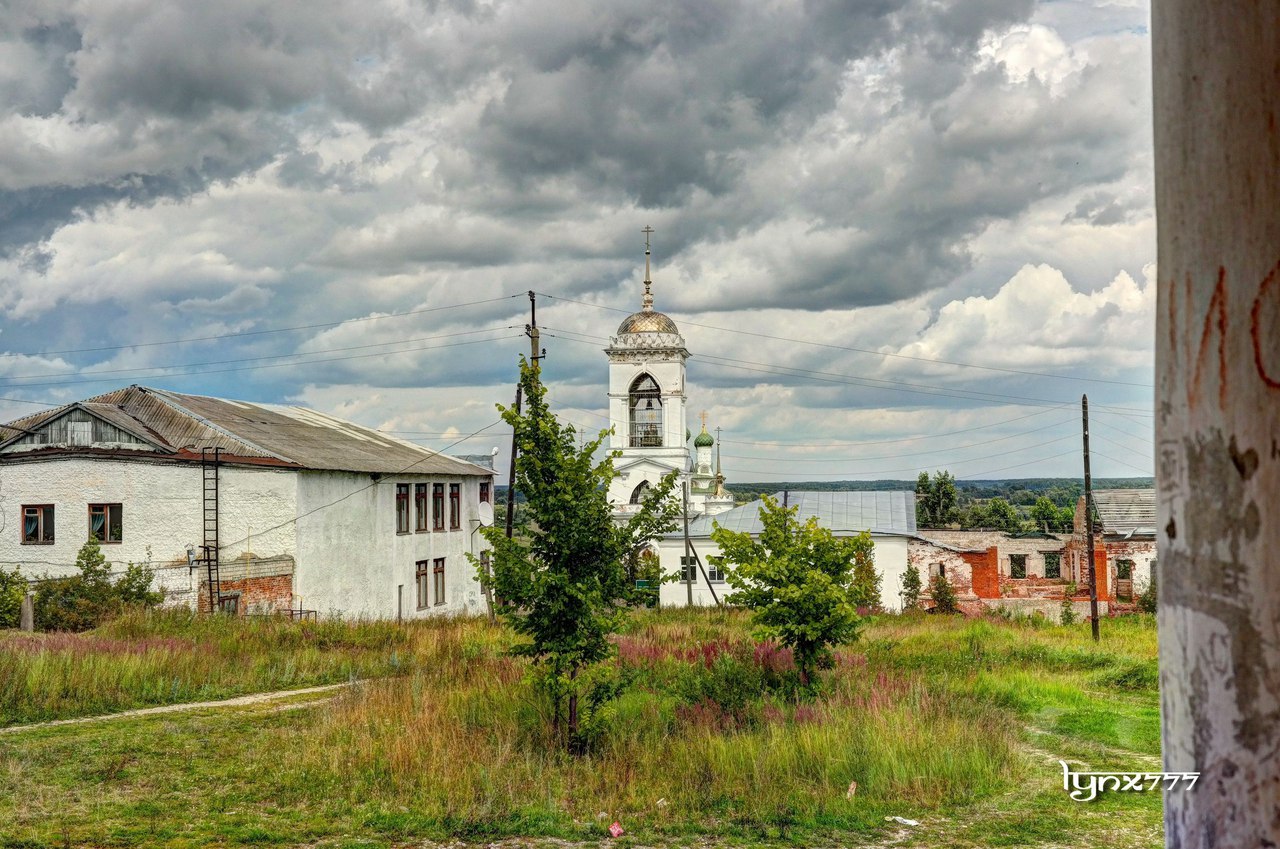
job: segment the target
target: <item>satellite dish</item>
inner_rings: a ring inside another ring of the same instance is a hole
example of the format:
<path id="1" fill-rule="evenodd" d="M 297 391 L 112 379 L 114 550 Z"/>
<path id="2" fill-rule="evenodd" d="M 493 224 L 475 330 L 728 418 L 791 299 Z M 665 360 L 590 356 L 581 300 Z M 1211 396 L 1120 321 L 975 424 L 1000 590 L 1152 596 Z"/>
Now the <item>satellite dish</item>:
<path id="1" fill-rule="evenodd" d="M 482 526 L 488 527 L 494 525 L 494 512 L 492 504 L 485 502 L 479 502 L 478 516 Z"/>

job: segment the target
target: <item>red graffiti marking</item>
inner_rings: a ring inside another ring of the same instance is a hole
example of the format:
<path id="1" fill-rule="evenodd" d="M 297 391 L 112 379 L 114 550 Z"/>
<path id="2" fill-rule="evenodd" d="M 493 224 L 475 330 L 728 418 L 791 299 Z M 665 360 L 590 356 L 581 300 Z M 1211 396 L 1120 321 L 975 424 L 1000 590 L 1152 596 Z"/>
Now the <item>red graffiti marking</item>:
<path id="1" fill-rule="evenodd" d="M 1215 325 L 1218 333 L 1218 399 L 1220 409 L 1226 409 L 1227 377 L 1226 343 L 1227 335 L 1227 302 L 1226 273 L 1225 268 L 1220 266 L 1217 283 L 1214 289 L 1203 325 L 1198 353 L 1195 360 L 1193 377 L 1188 394 L 1188 402 L 1193 408 L 1199 406 L 1204 361 L 1208 352 L 1209 341 Z"/>
<path id="2" fill-rule="evenodd" d="M 1262 307 L 1264 297 L 1273 292 L 1280 273 L 1280 263 L 1278 263 L 1262 282 L 1252 306 L 1251 315 L 1251 336 L 1255 366 L 1259 375 L 1266 385 L 1272 388 L 1280 389 L 1280 380 L 1268 374 L 1263 359 Z"/>

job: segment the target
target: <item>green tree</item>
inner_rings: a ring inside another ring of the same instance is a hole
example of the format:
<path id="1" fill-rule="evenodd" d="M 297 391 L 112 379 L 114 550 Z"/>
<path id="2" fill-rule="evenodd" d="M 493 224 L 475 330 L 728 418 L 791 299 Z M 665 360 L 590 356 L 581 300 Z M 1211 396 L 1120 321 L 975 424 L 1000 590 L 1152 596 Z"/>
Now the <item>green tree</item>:
<path id="1" fill-rule="evenodd" d="M 878 609 L 882 607 L 880 590 L 882 578 L 875 570 L 874 557 L 874 544 L 869 533 L 864 532 L 850 538 L 855 543 L 851 547 L 853 554 L 852 581 L 856 606 L 862 608 Z"/>
<path id="2" fill-rule="evenodd" d="M 1037 529 L 1046 532 L 1051 532 L 1069 530 L 1069 526 L 1063 527 L 1064 509 L 1057 506 L 1048 497 L 1040 496 L 1030 510 L 1030 517 Z M 1065 509 L 1065 517 L 1070 521 L 1071 511 Z"/>
<path id="3" fill-rule="evenodd" d="M 902 584 L 902 598 L 904 610 L 913 609 L 918 606 L 922 585 L 920 572 L 915 565 L 909 563 L 904 574 Z"/>
<path id="4" fill-rule="evenodd" d="M 959 611 L 956 595 L 948 580 L 942 575 L 936 575 L 931 579 L 930 586 L 931 596 L 934 602 L 934 611 L 938 613 L 953 614 Z"/>
<path id="5" fill-rule="evenodd" d="M 861 552 L 873 545 L 867 532 L 851 537 L 838 537 L 811 518 L 801 525 L 796 519 L 796 507 L 785 508 L 766 495 L 760 514 L 763 528 L 758 538 L 716 526 L 711 537 L 722 553 L 714 562 L 728 565 L 726 579 L 736 592 L 731 597 L 733 602 L 753 611 L 758 635 L 776 640 L 792 649 L 803 686 L 811 683 L 817 670 L 831 667 L 833 647 L 856 639 L 862 621 L 857 613 L 860 592 L 852 576 Z"/>
<path id="6" fill-rule="evenodd" d="M 954 476 L 948 471 L 935 471 L 932 476 L 926 472 L 920 472 L 916 484 L 916 500 L 917 524 L 923 527 L 942 527 L 956 521 L 958 516 L 958 494 Z"/>
<path id="7" fill-rule="evenodd" d="M 1022 521 L 1016 509 L 1003 498 L 997 497 L 992 499 L 987 503 L 985 511 L 986 526 L 1013 533 L 1022 529 Z"/>
<path id="8" fill-rule="evenodd" d="M 473 556 L 479 578 L 503 601 L 497 610 L 524 641 L 514 651 L 532 658 L 540 673 L 540 683 L 553 700 L 555 726 L 559 730 L 561 705 L 567 700 L 567 746 L 579 753 L 586 747 L 579 728 L 579 672 L 609 656 L 612 647 L 607 637 L 618 628 L 620 611 L 634 586 L 628 579 L 627 560 L 645 542 L 674 528 L 680 505 L 671 496 L 676 476 L 673 472 L 648 491 L 638 511 L 624 525 L 615 524 L 606 492 L 614 473 L 612 454 L 597 462 L 594 458 L 608 431 L 579 447 L 577 431 L 559 422 L 547 405 L 537 366 L 521 362 L 521 383 L 526 406 L 523 413 L 499 405 L 503 419 L 513 428 L 517 449 L 516 480 L 527 525 L 523 534 L 508 540 L 502 527 L 481 528 L 492 549 L 492 575 L 488 577 Z"/>
<path id="9" fill-rule="evenodd" d="M 0 628 L 16 628 L 20 623 L 21 605 L 28 587 L 28 581 L 20 575 L 20 569 L 15 567 L 11 572 L 0 568 Z"/>

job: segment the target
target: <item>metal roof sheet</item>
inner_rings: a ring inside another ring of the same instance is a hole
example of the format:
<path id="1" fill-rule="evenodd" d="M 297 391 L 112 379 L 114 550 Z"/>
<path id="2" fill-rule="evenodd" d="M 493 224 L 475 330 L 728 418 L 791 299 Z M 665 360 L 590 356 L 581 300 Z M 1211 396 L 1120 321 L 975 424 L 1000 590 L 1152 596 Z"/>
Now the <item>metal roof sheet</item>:
<path id="1" fill-rule="evenodd" d="M 1106 489 L 1093 491 L 1094 506 L 1105 534 L 1129 534 L 1154 535 L 1156 531 L 1155 489 Z"/>
<path id="2" fill-rule="evenodd" d="M 81 405 L 124 429 L 151 434 L 153 439 L 179 452 L 199 452 L 201 448 L 221 448 L 228 459 L 242 458 L 301 468 L 392 474 L 399 473 L 469 475 L 490 475 L 493 471 L 353 423 L 303 407 L 245 402 L 132 386 L 88 399 Z M 34 429 L 67 410 L 61 407 L 11 422 L 4 426 L 7 436 Z"/>
<path id="3" fill-rule="evenodd" d="M 913 491 L 794 491 L 787 494 L 788 506 L 797 508 L 797 519 L 803 522 L 814 516 L 820 525 L 833 531 L 857 533 L 866 530 L 877 534 L 916 535 L 915 495 Z M 764 530 L 759 516 L 763 501 L 757 500 L 714 516 L 703 516 L 690 522 L 690 536 L 709 537 L 714 523 L 728 530 L 757 534 Z M 772 495 L 780 504 L 783 500 L 783 492 Z M 678 537 L 683 535 L 682 530 L 666 536 Z"/>

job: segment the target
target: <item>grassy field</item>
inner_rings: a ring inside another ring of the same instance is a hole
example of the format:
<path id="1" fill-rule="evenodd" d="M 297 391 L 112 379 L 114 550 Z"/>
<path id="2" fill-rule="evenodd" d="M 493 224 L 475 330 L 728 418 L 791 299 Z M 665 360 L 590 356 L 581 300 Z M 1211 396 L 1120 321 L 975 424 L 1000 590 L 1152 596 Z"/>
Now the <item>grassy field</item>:
<path id="1" fill-rule="evenodd" d="M 586 758 L 565 756 L 547 731 L 547 706 L 527 680 L 523 661 L 506 656 L 509 634 L 482 621 L 306 626 L 170 618 L 130 619 L 81 637 L 59 637 L 43 652 L 10 635 L 0 640 L 0 705 L 34 719 L 330 681 L 356 675 L 373 678 L 322 704 L 287 702 L 19 731 L 0 735 L 0 846 L 219 845 L 394 846 L 456 840 L 481 843 L 528 837 L 599 841 L 615 819 L 628 831 L 618 845 L 753 844 L 919 846 L 1061 846 L 1142 847 L 1162 845 L 1159 794 L 1111 794 L 1091 803 L 1071 802 L 1062 790 L 1059 757 L 1096 769 L 1157 769 L 1159 748 L 1154 625 L 1150 618 L 1107 620 L 1100 649 L 1082 626 L 918 616 L 880 617 L 858 643 L 843 650 L 816 701 L 789 697 L 787 653 L 751 640 L 745 615 L 718 611 L 638 613 L 618 641 L 617 659 L 601 678 L 627 684 L 623 695 L 586 717 L 596 742 Z M 23 698 L 16 676 L 38 687 L 39 697 Z M 921 821 L 916 828 L 885 822 L 892 815 Z"/>

